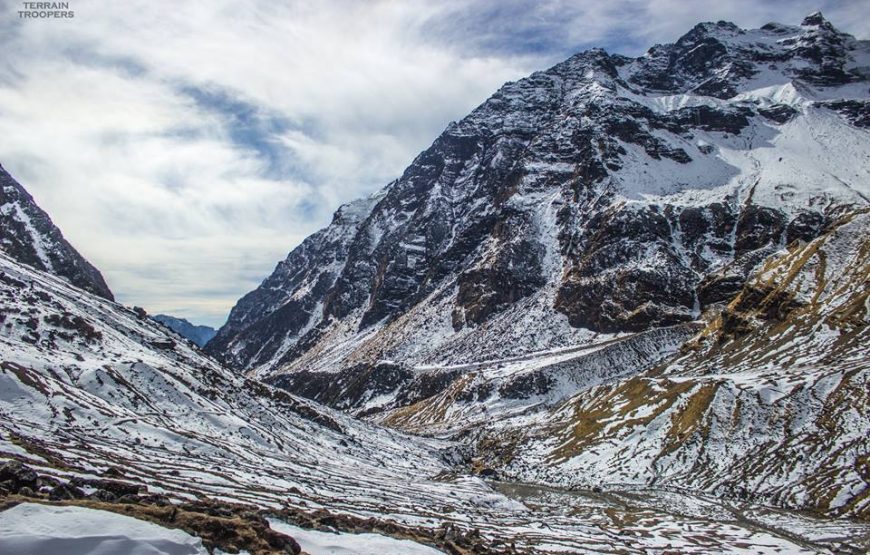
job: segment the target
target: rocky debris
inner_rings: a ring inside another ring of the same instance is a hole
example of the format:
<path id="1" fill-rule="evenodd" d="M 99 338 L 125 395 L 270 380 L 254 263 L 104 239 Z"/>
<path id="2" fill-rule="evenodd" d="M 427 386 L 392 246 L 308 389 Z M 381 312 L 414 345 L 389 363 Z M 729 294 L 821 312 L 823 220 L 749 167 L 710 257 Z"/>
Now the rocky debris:
<path id="1" fill-rule="evenodd" d="M 59 484 L 50 490 L 48 496 L 50 500 L 54 501 L 74 499 L 80 499 L 85 497 L 85 494 L 83 490 L 70 484 Z"/>
<path id="2" fill-rule="evenodd" d="M 37 205 L 31 195 L 4 169 L 0 166 L 0 249 L 19 261 L 41 270 L 49 272 L 67 279 L 74 285 L 112 301 L 113 296 L 99 271 L 77 252 L 75 248 L 66 240 L 47 214 Z"/>
<path id="3" fill-rule="evenodd" d="M 28 488 L 31 490 L 36 490 L 38 486 L 38 474 L 24 464 L 13 460 L 0 464 L 0 484 L 7 492 L 19 492 L 21 488 Z"/>

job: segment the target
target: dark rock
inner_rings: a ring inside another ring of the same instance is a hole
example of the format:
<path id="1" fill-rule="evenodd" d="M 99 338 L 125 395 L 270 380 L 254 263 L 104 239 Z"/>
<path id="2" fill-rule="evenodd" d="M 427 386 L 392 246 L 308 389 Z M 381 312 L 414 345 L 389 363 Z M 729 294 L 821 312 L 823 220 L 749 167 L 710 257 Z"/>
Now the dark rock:
<path id="1" fill-rule="evenodd" d="M 77 487 L 82 487 L 86 486 L 95 488 L 109 492 L 117 497 L 128 495 L 137 495 L 142 493 L 142 485 L 110 480 L 102 480 L 82 478 L 74 478 L 70 483 Z M 147 492 L 147 488 L 143 491 Z"/>
<path id="2" fill-rule="evenodd" d="M 168 339 L 158 339 L 152 340 L 149 344 L 153 347 L 157 349 L 164 350 L 174 350 L 176 346 L 175 340 Z"/>
<path id="3" fill-rule="evenodd" d="M 144 505 L 148 505 L 167 506 L 171 504 L 171 500 L 166 495 L 160 494 L 147 494 L 139 497 L 139 503 Z"/>
<path id="4" fill-rule="evenodd" d="M 79 488 L 70 484 L 60 484 L 52 489 L 49 493 L 49 499 L 56 501 L 61 500 L 80 499 L 85 497 L 85 493 Z"/>
<path id="5" fill-rule="evenodd" d="M 551 388 L 551 379 L 547 376 L 539 372 L 522 373 L 514 378 L 504 383 L 499 389 L 499 393 L 503 398 L 510 399 L 527 399 L 534 396 L 546 393 Z"/>
<path id="6" fill-rule="evenodd" d="M 783 104 L 777 104 L 764 108 L 759 108 L 758 113 L 767 119 L 779 124 L 783 124 L 793 119 L 799 112 L 793 107 Z"/>
<path id="7" fill-rule="evenodd" d="M 90 343 L 102 339 L 102 333 L 94 328 L 92 324 L 80 316 L 71 314 L 66 312 L 62 314 L 50 314 L 44 317 L 44 321 L 53 326 L 73 331 L 86 342 Z"/>
<path id="8" fill-rule="evenodd" d="M 88 495 L 87 494 L 87 498 L 99 501 L 112 503 L 117 501 L 117 496 L 111 492 L 104 490 L 100 489 Z"/>
<path id="9" fill-rule="evenodd" d="M 826 228 L 830 225 L 832 219 L 820 213 L 814 212 L 804 212 L 797 215 L 788 225 L 786 229 L 786 242 L 789 243 L 796 240 L 800 240 L 808 242 L 821 235 Z"/>
<path id="10" fill-rule="evenodd" d="M 101 473 L 103 476 L 119 478 L 124 476 L 122 471 L 116 467 L 111 466 Z"/>
<path id="11" fill-rule="evenodd" d="M 38 475 L 34 470 L 18 461 L 8 461 L 0 464 L 0 482 L 3 482 L 10 491 L 17 491 L 24 486 L 35 491 L 38 487 Z"/>
<path id="12" fill-rule="evenodd" d="M 29 497 L 38 497 L 38 496 L 32 488 L 27 486 L 25 486 L 18 489 L 17 493 L 22 496 Z"/>
<path id="13" fill-rule="evenodd" d="M 816 105 L 833 111 L 839 114 L 855 126 L 862 128 L 866 128 L 870 127 L 870 101 L 866 100 L 841 100 L 837 101 L 817 102 Z"/>

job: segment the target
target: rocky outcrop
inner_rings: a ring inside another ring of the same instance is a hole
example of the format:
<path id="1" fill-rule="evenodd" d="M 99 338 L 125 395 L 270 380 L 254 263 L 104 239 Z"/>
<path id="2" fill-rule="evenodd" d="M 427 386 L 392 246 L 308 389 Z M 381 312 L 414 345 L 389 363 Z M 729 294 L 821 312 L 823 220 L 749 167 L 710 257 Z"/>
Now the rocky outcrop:
<path id="1" fill-rule="evenodd" d="M 512 422 L 507 419 L 485 423 L 478 446 L 482 460 L 508 478 L 586 487 L 618 482 L 687 488 L 733 499 L 748 499 L 830 515 L 849 515 L 866 521 L 870 515 L 867 431 L 870 427 L 870 364 L 865 353 L 870 334 L 870 314 L 867 303 L 870 292 L 870 212 L 864 210 L 835 221 L 823 235 L 808 243 L 798 241 L 765 261 L 724 309 L 711 317 L 706 327 L 668 360 L 647 371 L 578 392 L 544 416 Z M 413 415 L 404 414 L 404 421 L 413 421 Z"/>

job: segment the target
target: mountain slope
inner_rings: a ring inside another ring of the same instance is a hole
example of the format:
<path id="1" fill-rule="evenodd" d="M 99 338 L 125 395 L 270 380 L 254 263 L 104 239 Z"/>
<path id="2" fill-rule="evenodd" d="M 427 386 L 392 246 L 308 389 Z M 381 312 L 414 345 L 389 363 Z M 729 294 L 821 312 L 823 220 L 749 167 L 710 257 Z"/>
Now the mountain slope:
<path id="1" fill-rule="evenodd" d="M 201 347 L 205 345 L 216 333 L 216 329 L 203 325 L 195 325 L 185 319 L 162 314 L 158 314 L 151 317 L 183 337 L 192 341 L 197 345 Z"/>
<path id="2" fill-rule="evenodd" d="M 48 216 L 34 201 L 30 194 L 0 166 L 0 249 L 19 261 L 34 267 L 63 277 L 75 285 L 112 301 L 113 296 L 100 273 L 69 244 Z"/>
<path id="3" fill-rule="evenodd" d="M 772 25 L 745 31 L 727 22 L 700 24 L 674 44 L 656 46 L 636 60 L 595 49 L 504 87 L 462 121 L 451 125 L 399 178 L 377 194 L 340 208 L 331 225 L 302 242 L 261 286 L 239 301 L 207 350 L 236 368 L 291 384 L 299 371 L 325 382 L 331 372 L 369 371 L 382 361 L 397 361 L 409 366 L 445 366 L 528 355 L 533 352 L 576 347 L 650 329 L 690 322 L 736 295 L 748 275 L 766 257 L 796 239 L 811 240 L 841 215 L 868 204 L 870 175 L 867 117 L 870 44 L 837 31 L 817 13 L 798 26 Z"/>
<path id="4" fill-rule="evenodd" d="M 148 480 L 160 480 L 162 484 L 176 482 L 177 492 L 207 491 L 240 497 L 275 503 L 287 496 L 270 490 L 296 487 L 323 495 L 345 495 L 364 486 L 365 477 L 377 481 L 379 475 L 401 473 L 403 467 L 417 477 L 444 469 L 438 450 L 391 431 L 378 429 L 234 375 L 183 342 L 174 340 L 160 325 L 128 309 L 87 294 L 54 277 L 20 265 L 0 253 L 0 305 L 3 321 L 0 331 L 0 401 L 0 428 L 61 455 L 67 464 L 92 464 L 98 458 Z M 171 478 L 171 469 L 187 468 L 192 474 L 183 480 Z M 260 492 L 245 491 L 266 480 L 275 481 Z M 353 474 L 347 465 L 367 468 L 361 477 Z M 384 460 L 390 460 L 390 470 L 379 468 Z M 341 458 L 330 457 L 337 449 L 343 452 Z"/>
<path id="5" fill-rule="evenodd" d="M 302 520 L 302 525 L 386 533 L 406 539 L 415 538 L 457 553 L 559 553 L 570 552 L 644 554 L 665 542 L 686 553 L 706 553 L 711 544 L 726 550 L 750 549 L 759 552 L 813 553 L 800 539 L 792 541 L 779 532 L 728 520 L 714 521 L 702 516 L 712 507 L 687 497 L 671 497 L 703 511 L 686 513 L 657 508 L 645 509 L 639 519 L 635 509 L 620 502 L 574 495 L 568 502 L 577 507 L 566 514 L 563 501 L 539 500 L 527 505 L 494 492 L 482 479 L 458 473 L 464 459 L 458 445 L 440 440 L 415 438 L 380 428 L 233 374 L 185 343 L 174 340 L 162 326 L 130 310 L 72 286 L 61 279 L 23 265 L 0 253 L 0 414 L 0 459 L 24 460 L 40 477 L 21 475 L 33 488 L 49 482 L 54 488 L 40 495 L 22 486 L 10 501 L 70 503 L 135 515 L 142 512 L 171 526 L 175 509 L 181 515 L 193 502 L 215 518 L 199 533 L 229 539 L 258 510 Z M 794 526 L 827 536 L 857 533 L 847 526 L 798 521 Z M 0 496 L 4 501 L 12 484 L 4 475 Z M 111 502 L 104 487 L 125 494 Z"/>
<path id="6" fill-rule="evenodd" d="M 485 463 L 514 478 L 554 484 L 587 486 L 623 482 L 687 488 L 733 499 L 752 498 L 764 503 L 870 519 L 870 446 L 866 440 L 870 424 L 870 361 L 866 355 L 870 332 L 870 211 L 865 210 L 836 222 L 829 231 L 810 243 L 797 243 L 766 261 L 733 301 L 672 359 L 648 371 L 581 390 L 566 401 L 530 415 L 479 422 L 478 447 Z M 425 403 L 394 413 L 393 425 L 414 428 L 429 410 Z M 462 412 L 458 402 L 451 412 Z"/>

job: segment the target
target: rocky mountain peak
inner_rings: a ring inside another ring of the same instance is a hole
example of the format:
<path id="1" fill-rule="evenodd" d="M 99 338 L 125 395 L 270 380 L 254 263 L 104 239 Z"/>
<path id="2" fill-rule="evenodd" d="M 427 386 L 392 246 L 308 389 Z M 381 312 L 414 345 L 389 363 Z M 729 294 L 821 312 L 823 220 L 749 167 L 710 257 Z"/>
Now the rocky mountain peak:
<path id="1" fill-rule="evenodd" d="M 800 25 L 803 27 L 821 27 L 832 31 L 836 31 L 833 26 L 823 15 L 821 11 L 816 11 L 806 16 Z"/>
<path id="2" fill-rule="evenodd" d="M 699 24 L 673 44 L 656 46 L 637 59 L 590 50 L 503 87 L 466 117 L 448 127 L 398 178 L 375 196 L 340 208 L 331 225 L 301 243 L 261 286 L 241 299 L 208 349 L 234 366 L 263 373 L 346 369 L 390 359 L 430 365 L 506 356 L 582 343 L 595 334 L 626 333 L 689 322 L 734 296 L 753 267 L 795 239 L 812 240 L 845 211 L 868 204 L 867 169 L 854 163 L 867 158 L 867 77 L 861 70 L 870 60 L 867 43 L 824 26 L 775 25 L 746 30 L 726 22 Z"/>

